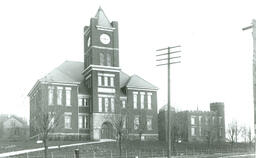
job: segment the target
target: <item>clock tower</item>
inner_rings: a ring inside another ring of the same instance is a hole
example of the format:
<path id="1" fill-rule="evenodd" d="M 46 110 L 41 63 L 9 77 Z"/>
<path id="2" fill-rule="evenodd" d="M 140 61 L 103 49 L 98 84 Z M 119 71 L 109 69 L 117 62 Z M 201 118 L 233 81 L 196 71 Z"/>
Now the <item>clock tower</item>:
<path id="1" fill-rule="evenodd" d="M 119 67 L 119 56 L 118 35 L 118 24 L 116 21 L 110 22 L 101 8 L 99 8 L 97 13 L 95 17 L 91 18 L 90 22 L 90 26 L 85 26 L 84 29 L 84 69 L 88 68 L 88 66 L 93 65 L 109 66 L 114 67 Z"/>
<path id="2" fill-rule="evenodd" d="M 106 16 L 104 12 L 100 6 L 95 17 L 91 18 L 90 22 L 90 26 L 85 26 L 84 29 L 84 72 L 83 70 L 85 88 L 87 88 L 90 96 L 90 131 L 91 139 L 95 140 L 99 139 L 103 137 L 104 133 L 113 133 L 113 123 L 115 119 L 120 116 L 120 78 L 119 57 L 118 34 L 118 24 L 116 21 L 110 22 Z M 110 130 L 105 132 L 101 129 Z"/>

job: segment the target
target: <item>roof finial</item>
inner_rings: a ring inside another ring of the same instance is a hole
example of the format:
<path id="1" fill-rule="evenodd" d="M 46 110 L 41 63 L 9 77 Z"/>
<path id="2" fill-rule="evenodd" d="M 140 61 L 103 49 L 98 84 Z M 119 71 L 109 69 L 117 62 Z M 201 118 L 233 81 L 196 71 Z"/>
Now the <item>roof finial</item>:
<path id="1" fill-rule="evenodd" d="M 101 5 L 100 5 L 98 10 L 102 10 Z"/>

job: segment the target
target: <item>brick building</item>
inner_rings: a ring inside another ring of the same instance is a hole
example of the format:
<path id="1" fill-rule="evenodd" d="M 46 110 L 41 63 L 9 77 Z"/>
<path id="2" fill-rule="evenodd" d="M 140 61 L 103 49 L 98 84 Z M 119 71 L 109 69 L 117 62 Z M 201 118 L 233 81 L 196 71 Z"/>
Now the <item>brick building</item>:
<path id="1" fill-rule="evenodd" d="M 211 142 L 221 141 L 221 142 L 225 141 L 225 120 L 224 103 L 220 102 L 210 103 L 210 111 L 185 111 L 175 112 L 174 108 L 171 111 L 171 125 L 172 139 L 176 141 L 195 142 L 195 141 L 202 142 L 206 142 L 213 143 Z M 159 140 L 166 140 L 166 135 L 167 131 L 166 127 L 167 119 L 167 107 L 165 106 L 160 109 L 158 121 L 159 129 Z"/>
<path id="2" fill-rule="evenodd" d="M 56 68 L 43 78 L 39 79 L 29 93 L 30 101 L 30 135 L 33 136 L 39 134 L 34 129 L 33 120 L 37 118 L 37 110 L 39 106 L 47 112 L 51 112 L 57 109 L 61 111 L 60 125 L 51 135 L 60 135 L 80 137 L 82 136 L 92 140 L 115 137 L 115 121 L 121 117 L 123 120 L 123 126 L 129 138 L 137 138 L 142 131 L 142 137 L 146 139 L 154 139 L 158 137 L 157 113 L 157 87 L 148 82 L 136 75 L 130 76 L 123 72 L 119 66 L 118 25 L 116 21 L 110 22 L 101 8 L 99 8 L 96 16 L 90 19 L 90 25 L 84 27 L 84 62 L 66 61 Z"/>

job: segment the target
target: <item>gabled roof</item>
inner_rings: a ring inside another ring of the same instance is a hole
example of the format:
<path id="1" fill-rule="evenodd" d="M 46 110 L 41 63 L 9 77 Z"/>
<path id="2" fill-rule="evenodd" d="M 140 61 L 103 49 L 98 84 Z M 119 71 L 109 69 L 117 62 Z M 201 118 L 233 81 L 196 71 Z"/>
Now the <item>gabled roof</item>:
<path id="1" fill-rule="evenodd" d="M 83 62 L 73 61 L 65 61 L 60 65 L 38 81 L 31 90 L 28 95 L 30 96 L 30 95 L 34 90 L 40 82 L 44 82 L 67 83 L 74 83 L 78 85 L 79 85 L 79 93 L 82 94 L 88 94 L 88 90 L 84 83 L 84 77 L 82 74 L 82 72 L 84 68 L 84 64 Z M 137 88 L 153 90 L 157 90 L 157 87 L 146 81 L 140 77 L 136 75 L 131 76 L 131 77 L 125 73 L 121 71 L 120 72 L 120 87 L 121 95 L 124 95 L 121 89 L 122 88 Z"/>
<path id="2" fill-rule="evenodd" d="M 109 21 L 101 7 L 100 6 L 95 16 L 96 19 L 97 17 L 98 21 L 98 25 L 101 26 L 111 28 L 112 27 L 110 21 Z"/>
<path id="3" fill-rule="evenodd" d="M 79 82 L 83 81 L 83 76 L 81 72 L 82 72 L 83 68 L 83 64 L 82 62 L 66 61 L 59 66 L 53 70 L 44 77 L 40 79 L 40 81 L 55 82 L 59 82 L 76 83 L 81 83 Z"/>
<path id="4" fill-rule="evenodd" d="M 154 90 L 158 90 L 158 88 L 152 84 L 147 81 L 136 75 L 132 75 L 134 76 L 131 76 L 126 86 L 128 88 L 136 88 L 147 89 Z"/>
<path id="5" fill-rule="evenodd" d="M 14 115 L 9 116 L 7 115 L 2 115 L 1 114 L 0 119 L 1 117 L 0 124 L 8 124 L 8 122 L 14 120 L 18 122 L 19 122 L 22 127 L 26 127 L 27 126 L 27 122 L 23 119 Z"/>
<path id="6" fill-rule="evenodd" d="M 120 88 L 124 87 L 124 85 L 125 87 L 130 78 L 131 77 L 122 71 L 120 73 Z"/>

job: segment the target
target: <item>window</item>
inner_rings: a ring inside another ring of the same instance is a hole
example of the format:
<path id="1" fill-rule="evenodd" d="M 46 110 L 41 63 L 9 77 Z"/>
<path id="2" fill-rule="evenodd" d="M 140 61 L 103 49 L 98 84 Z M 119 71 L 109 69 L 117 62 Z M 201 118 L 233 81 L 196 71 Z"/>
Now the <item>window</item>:
<path id="1" fill-rule="evenodd" d="M 144 94 L 146 94 L 141 92 L 140 95 L 141 99 L 140 97 L 141 101 L 141 109 L 144 109 Z"/>
<path id="2" fill-rule="evenodd" d="M 195 127 L 191 127 L 191 136 L 195 136 L 196 135 L 195 131 Z"/>
<path id="3" fill-rule="evenodd" d="M 100 53 L 100 65 L 104 65 L 104 54 L 102 53 Z"/>
<path id="4" fill-rule="evenodd" d="M 71 88 L 69 87 L 64 88 L 66 89 L 66 105 L 69 106 L 71 105 Z"/>
<path id="5" fill-rule="evenodd" d="M 98 98 L 99 113 L 100 112 L 102 112 L 102 98 Z"/>
<path id="6" fill-rule="evenodd" d="M 139 116 L 135 116 L 134 121 L 134 130 L 138 130 L 139 128 Z"/>
<path id="7" fill-rule="evenodd" d="M 126 116 L 123 116 L 122 120 L 123 118 L 122 122 L 123 120 L 123 127 L 121 128 L 125 129 L 126 127 Z"/>
<path id="8" fill-rule="evenodd" d="M 191 125 L 195 125 L 195 116 L 191 116 Z"/>
<path id="9" fill-rule="evenodd" d="M 205 116 L 205 124 L 208 125 L 208 121 L 209 121 L 207 116 L 206 118 Z"/>
<path id="10" fill-rule="evenodd" d="M 63 88 L 62 87 L 58 87 L 57 90 L 57 103 L 58 105 L 62 105 L 62 90 Z"/>
<path id="11" fill-rule="evenodd" d="M 89 105 L 89 98 L 79 98 L 78 100 L 78 104 L 81 108 L 81 106 L 85 106 L 88 107 Z"/>
<path id="12" fill-rule="evenodd" d="M 105 100 L 105 112 L 108 112 L 109 102 L 108 98 L 105 98 L 104 102 Z"/>
<path id="13" fill-rule="evenodd" d="M 85 128 L 89 128 L 89 116 L 87 114 L 84 118 L 84 120 Z"/>
<path id="14" fill-rule="evenodd" d="M 50 128 L 54 127 L 54 117 L 50 118 L 49 126 Z"/>
<path id="15" fill-rule="evenodd" d="M 49 112 L 48 115 L 48 117 L 50 121 L 49 120 L 49 125 L 50 129 L 52 127 L 54 127 L 54 121 L 55 121 L 54 117 L 55 113 L 53 112 Z"/>
<path id="16" fill-rule="evenodd" d="M 71 115 L 65 115 L 65 128 L 70 129 L 71 127 Z"/>
<path id="17" fill-rule="evenodd" d="M 215 122 L 215 117 L 213 115 L 212 120 L 213 125 Z"/>
<path id="18" fill-rule="evenodd" d="M 106 76 L 104 76 L 104 86 L 108 86 L 108 77 Z"/>
<path id="19" fill-rule="evenodd" d="M 115 109 L 114 105 L 115 106 L 114 102 L 114 98 L 111 98 L 111 110 L 113 113 Z"/>
<path id="20" fill-rule="evenodd" d="M 79 106 L 83 106 L 83 98 L 79 98 L 78 100 L 78 104 Z"/>
<path id="21" fill-rule="evenodd" d="M 219 117 L 219 124 L 223 123 L 222 122 L 222 117 Z"/>
<path id="22" fill-rule="evenodd" d="M 53 97 L 54 87 L 48 87 L 48 105 L 53 105 Z"/>
<path id="23" fill-rule="evenodd" d="M 202 136 L 202 129 L 203 128 L 199 127 L 199 136 Z"/>
<path id="24" fill-rule="evenodd" d="M 110 79 L 110 86 L 113 87 L 114 87 L 114 78 L 112 76 Z"/>
<path id="25" fill-rule="evenodd" d="M 102 86 L 102 76 L 98 76 L 98 86 Z"/>
<path id="26" fill-rule="evenodd" d="M 89 98 L 84 98 L 84 106 L 88 107 L 89 105 Z"/>
<path id="27" fill-rule="evenodd" d="M 137 109 L 137 93 L 134 92 L 133 95 L 133 101 L 134 109 Z"/>
<path id="28" fill-rule="evenodd" d="M 152 118 L 147 118 L 147 128 L 148 130 L 152 130 Z"/>
<path id="29" fill-rule="evenodd" d="M 122 103 L 122 107 L 125 108 L 125 100 L 123 100 Z"/>
<path id="30" fill-rule="evenodd" d="M 199 116 L 199 125 L 201 125 L 202 120 L 202 116 Z"/>
<path id="31" fill-rule="evenodd" d="M 222 137 L 222 128 L 219 128 L 219 137 Z"/>
<path id="32" fill-rule="evenodd" d="M 148 105 L 148 109 L 152 109 L 151 100 L 152 93 L 147 93 L 147 97 Z"/>
<path id="33" fill-rule="evenodd" d="M 78 119 L 79 123 L 79 128 L 83 128 L 83 116 L 81 115 L 79 115 L 79 121 Z"/>
<path id="34" fill-rule="evenodd" d="M 88 118 L 87 115 L 81 114 L 79 114 L 79 128 L 88 128 L 87 121 Z"/>
<path id="35" fill-rule="evenodd" d="M 111 54 L 107 54 L 107 66 L 111 66 Z"/>

